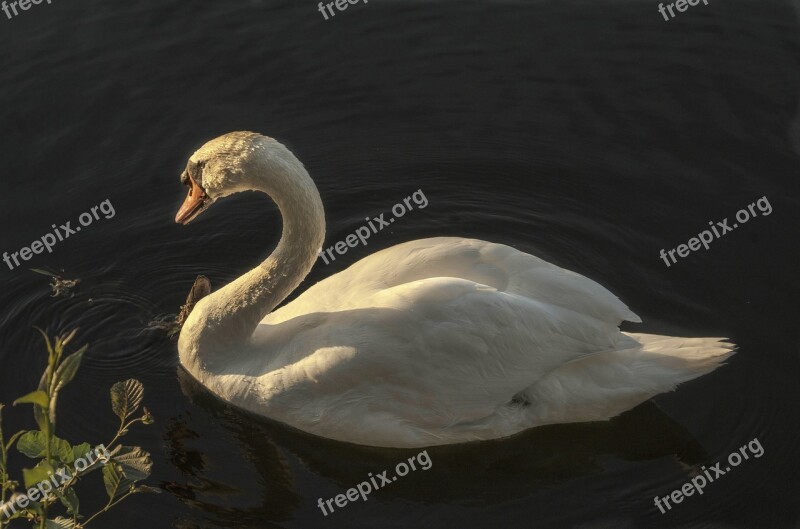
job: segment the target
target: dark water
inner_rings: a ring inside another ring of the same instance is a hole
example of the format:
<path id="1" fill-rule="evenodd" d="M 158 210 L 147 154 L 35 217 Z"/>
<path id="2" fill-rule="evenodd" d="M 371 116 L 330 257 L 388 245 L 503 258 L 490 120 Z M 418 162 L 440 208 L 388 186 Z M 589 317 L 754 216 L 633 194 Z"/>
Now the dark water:
<path id="1" fill-rule="evenodd" d="M 13 252 L 108 198 L 116 211 L 13 271 L 0 262 L 0 403 L 33 390 L 45 359 L 33 324 L 55 331 L 81 326 L 78 341 L 92 344 L 79 376 L 60 401 L 59 434 L 74 442 L 107 440 L 117 426 L 106 399 L 111 383 L 131 376 L 141 379 L 157 425 L 138 429 L 127 439 L 153 452 L 159 496 L 137 496 L 100 519 L 100 528 L 257 528 L 800 528 L 800 429 L 797 248 L 800 72 L 799 12 L 790 2 L 710 0 L 665 23 L 654 2 L 468 1 L 359 3 L 326 22 L 310 0 L 222 2 L 52 0 L 7 21 L 0 13 L 0 119 L 2 251 Z M 281 224 L 275 207 L 260 196 L 241 196 L 219 204 L 189 228 L 171 221 L 184 193 L 177 179 L 188 156 L 207 139 L 231 130 L 256 130 L 286 142 L 305 163 L 320 189 L 327 211 L 329 245 L 419 188 L 431 202 L 332 264 L 316 266 L 301 290 L 382 247 L 434 235 L 469 236 L 507 244 L 591 277 L 617 293 L 645 322 L 625 330 L 692 336 L 730 336 L 740 349 L 727 366 L 607 423 L 542 427 L 509 440 L 428 450 L 434 467 L 412 474 L 326 518 L 316 506 L 317 498 L 330 498 L 417 452 L 360 448 L 311 437 L 237 412 L 212 399 L 178 369 L 175 346 L 161 332 L 144 329 L 153 318 L 176 312 L 197 274 L 207 274 L 218 288 L 261 260 L 277 241 Z M 686 483 L 695 467 L 717 462 L 757 436 L 765 450 L 662 516 L 652 501 Z M 764 195 L 774 209 L 667 268 L 658 256 Z M 27 271 L 27 266 L 53 269 L 83 280 L 74 298 L 50 299 L 46 278 Z M 8 409 L 7 428 L 32 426 L 27 408 Z M 100 501 L 100 488 L 85 494 L 87 510 Z"/>

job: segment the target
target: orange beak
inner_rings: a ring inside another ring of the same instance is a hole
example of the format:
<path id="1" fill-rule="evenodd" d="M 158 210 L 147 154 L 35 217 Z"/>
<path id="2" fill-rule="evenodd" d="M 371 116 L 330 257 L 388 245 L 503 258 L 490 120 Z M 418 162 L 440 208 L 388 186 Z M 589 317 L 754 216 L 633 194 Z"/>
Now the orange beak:
<path id="1" fill-rule="evenodd" d="M 175 222 L 183 225 L 187 224 L 195 218 L 210 205 L 210 200 L 205 192 L 194 180 L 191 176 L 189 176 L 190 186 L 188 194 L 177 214 L 176 213 Z"/>

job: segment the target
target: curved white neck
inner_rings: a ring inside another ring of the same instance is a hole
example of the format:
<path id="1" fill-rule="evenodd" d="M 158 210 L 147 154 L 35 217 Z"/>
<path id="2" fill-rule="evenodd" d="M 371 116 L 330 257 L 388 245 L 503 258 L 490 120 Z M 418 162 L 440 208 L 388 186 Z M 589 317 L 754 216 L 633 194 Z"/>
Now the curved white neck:
<path id="1" fill-rule="evenodd" d="M 282 237 L 274 252 L 260 264 L 220 290 L 200 300 L 181 331 L 179 346 L 181 355 L 199 356 L 203 353 L 211 353 L 216 357 L 222 357 L 248 341 L 259 322 L 287 297 L 303 280 L 313 266 L 324 241 L 325 225 L 323 205 L 316 187 L 303 166 L 289 151 L 276 143 L 281 149 L 277 151 L 267 150 L 251 164 L 239 183 L 237 191 L 249 189 L 266 193 L 277 203 L 283 219 Z M 211 359 L 205 356 L 204 363 Z"/>

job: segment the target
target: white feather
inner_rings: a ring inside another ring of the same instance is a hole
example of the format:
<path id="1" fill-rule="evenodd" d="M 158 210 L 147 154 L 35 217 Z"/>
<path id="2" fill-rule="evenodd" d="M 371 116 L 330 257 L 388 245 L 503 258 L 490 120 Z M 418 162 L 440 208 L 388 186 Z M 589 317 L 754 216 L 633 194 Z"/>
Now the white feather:
<path id="1" fill-rule="evenodd" d="M 216 172 L 203 176 L 210 194 L 226 195 L 226 178 L 238 186 L 270 192 L 284 214 L 284 235 L 274 254 L 252 272 L 199 302 L 182 331 L 179 346 L 183 366 L 211 391 L 234 405 L 327 438 L 375 446 L 416 447 L 504 437 L 543 424 L 608 419 L 680 383 L 709 372 L 731 353 L 733 346 L 713 337 L 696 339 L 622 333 L 618 327 L 623 320 L 642 321 L 615 296 L 594 281 L 507 246 L 472 239 L 438 238 L 410 241 L 378 252 L 313 286 L 288 305 L 270 312 L 302 279 L 314 263 L 324 230 L 321 201 L 301 165 L 280 143 L 255 135 L 232 138 L 246 146 L 253 141 L 259 148 L 234 148 L 228 136 L 224 149 L 212 142 L 195 154 L 195 158 L 237 156 L 247 159 L 219 163 Z M 239 169 L 234 178 L 218 167 L 231 166 L 252 172 L 250 183 Z M 275 159 L 289 160 L 290 168 L 275 177 Z"/>

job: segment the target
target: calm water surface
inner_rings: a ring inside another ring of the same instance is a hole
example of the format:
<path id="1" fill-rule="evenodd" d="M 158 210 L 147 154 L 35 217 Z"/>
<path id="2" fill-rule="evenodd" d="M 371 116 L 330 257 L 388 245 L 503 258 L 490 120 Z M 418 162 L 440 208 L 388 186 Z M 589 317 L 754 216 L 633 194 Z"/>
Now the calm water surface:
<path id="1" fill-rule="evenodd" d="M 92 344 L 77 379 L 61 398 L 60 435 L 74 442 L 107 440 L 117 426 L 106 397 L 116 380 L 137 376 L 146 386 L 145 401 L 159 422 L 128 437 L 153 453 L 159 496 L 137 496 L 108 514 L 98 526 L 126 528 L 787 528 L 800 528 L 800 429 L 797 250 L 800 70 L 799 12 L 790 2 L 725 0 L 695 7 L 666 23 L 653 2 L 505 1 L 372 2 L 356 5 L 326 22 L 311 1 L 234 0 L 225 2 L 53 0 L 8 21 L 0 14 L 0 119 L 2 163 L 2 251 L 13 252 L 108 198 L 117 212 L 25 263 L 83 280 L 73 298 L 50 299 L 47 279 L 24 269 L 0 269 L 0 402 L 8 402 L 36 387 L 44 358 L 33 324 L 54 332 L 80 326 L 79 340 Z M 508 244 L 595 279 L 616 293 L 645 320 L 624 330 L 694 336 L 729 336 L 740 348 L 727 366 L 607 423 L 544 427 L 503 441 L 428 450 L 433 464 L 326 518 L 315 505 L 418 452 L 355 447 L 312 437 L 241 413 L 211 398 L 178 368 L 175 344 L 147 323 L 178 310 L 196 274 L 207 274 L 217 288 L 255 265 L 277 243 L 281 224 L 274 204 L 251 194 L 221 203 L 188 228 L 172 221 L 184 191 L 177 179 L 187 158 L 202 142 L 226 131 L 260 131 L 288 143 L 314 176 L 326 206 L 329 245 L 420 188 L 431 202 L 328 266 L 317 264 L 301 290 L 379 249 L 435 234 L 474 237 Z M 757 436 L 765 451 L 662 516 L 652 501 L 680 487 L 699 466 L 717 462 Z M 668 268 L 658 256 L 765 195 L 773 214 L 759 217 Z M 8 428 L 31 426 L 28 408 L 9 409 Z M 87 511 L 99 502 L 102 490 L 84 494 Z"/>

